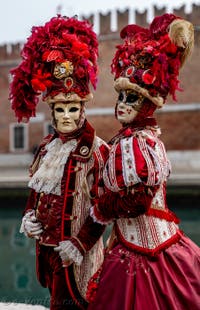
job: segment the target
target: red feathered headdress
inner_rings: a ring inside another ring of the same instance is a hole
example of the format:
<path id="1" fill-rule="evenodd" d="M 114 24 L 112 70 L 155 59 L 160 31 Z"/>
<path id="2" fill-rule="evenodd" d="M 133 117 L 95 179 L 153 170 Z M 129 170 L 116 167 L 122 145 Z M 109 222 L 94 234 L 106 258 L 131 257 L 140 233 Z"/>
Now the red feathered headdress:
<path id="1" fill-rule="evenodd" d="M 21 55 L 23 60 L 19 66 L 11 71 L 13 78 L 10 88 L 10 97 L 12 104 L 12 108 L 20 122 L 25 117 L 28 121 L 30 117 L 35 116 L 36 108 L 41 93 L 44 101 L 50 102 L 58 100 L 67 101 L 87 101 L 92 98 L 89 88 L 89 82 L 96 89 L 97 75 L 97 68 L 98 46 L 97 36 L 92 29 L 92 26 L 86 21 L 80 21 L 75 18 L 62 17 L 59 15 L 50 20 L 43 26 L 33 27 L 31 36 L 27 40 L 22 50 Z"/>
<path id="2" fill-rule="evenodd" d="M 120 33 L 122 39 L 124 39 L 124 43 L 117 46 L 117 50 L 111 65 L 111 71 L 115 77 L 115 88 L 118 92 L 122 89 L 129 89 L 141 94 L 145 99 L 146 103 L 154 106 L 150 112 L 163 105 L 168 94 L 172 95 L 173 99 L 176 100 L 175 92 L 179 89 L 179 82 L 178 77 L 180 68 L 191 51 L 193 46 L 194 38 L 194 30 L 192 24 L 172 14 L 166 14 L 157 17 L 156 16 L 148 28 L 144 28 L 137 25 L 127 25 Z"/>

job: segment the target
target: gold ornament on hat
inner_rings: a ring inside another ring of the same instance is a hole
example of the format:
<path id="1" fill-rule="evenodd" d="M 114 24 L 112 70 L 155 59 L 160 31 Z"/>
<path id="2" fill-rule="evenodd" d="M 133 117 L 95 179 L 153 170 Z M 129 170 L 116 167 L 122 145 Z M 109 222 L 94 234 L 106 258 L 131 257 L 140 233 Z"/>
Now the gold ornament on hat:
<path id="1" fill-rule="evenodd" d="M 73 73 L 73 69 L 74 69 L 72 62 L 68 61 L 64 61 L 66 62 L 59 63 L 55 65 L 53 75 L 54 73 L 54 76 L 58 79 L 66 78 L 67 77 Z"/>
<path id="2" fill-rule="evenodd" d="M 72 78 L 71 77 L 67 77 L 64 81 L 64 84 L 65 86 L 68 90 L 71 89 L 74 83 Z"/>

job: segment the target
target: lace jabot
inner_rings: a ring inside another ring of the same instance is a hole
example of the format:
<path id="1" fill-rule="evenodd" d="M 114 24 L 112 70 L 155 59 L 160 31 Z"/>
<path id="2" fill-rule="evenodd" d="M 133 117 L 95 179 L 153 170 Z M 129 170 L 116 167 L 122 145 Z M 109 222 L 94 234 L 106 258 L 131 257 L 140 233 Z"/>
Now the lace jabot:
<path id="1" fill-rule="evenodd" d="M 41 160 L 40 166 L 29 182 L 28 186 L 33 189 L 37 192 L 43 192 L 46 194 L 53 193 L 51 194 L 60 195 L 61 193 L 61 181 L 63 176 L 64 170 L 65 165 L 71 152 L 75 150 L 77 146 L 77 140 L 73 139 L 63 143 L 61 139 L 57 138 L 45 146 L 47 152 Z"/>

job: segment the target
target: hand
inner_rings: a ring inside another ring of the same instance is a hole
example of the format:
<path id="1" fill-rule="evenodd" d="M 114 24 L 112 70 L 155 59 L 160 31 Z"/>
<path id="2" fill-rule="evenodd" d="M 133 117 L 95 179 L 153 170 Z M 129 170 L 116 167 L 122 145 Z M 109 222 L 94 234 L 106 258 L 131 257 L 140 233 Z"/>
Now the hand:
<path id="1" fill-rule="evenodd" d="M 59 246 L 55 247 L 54 250 L 59 253 L 60 256 L 62 261 L 63 267 L 67 267 L 71 265 L 73 263 L 80 265 L 82 261 L 83 257 L 79 250 L 76 248 L 70 240 L 65 240 L 67 241 L 63 241 L 59 242 Z"/>
<path id="2" fill-rule="evenodd" d="M 32 210 L 28 212 L 27 212 L 23 218 L 22 219 L 22 223 L 20 228 L 20 232 L 25 234 L 27 236 L 31 238 L 39 239 L 40 237 L 40 235 L 43 231 L 41 223 L 37 222 L 37 220 L 35 216 L 35 212 L 36 211 Z"/>
<path id="3" fill-rule="evenodd" d="M 55 247 L 54 249 L 57 253 L 58 251 L 61 258 L 63 267 L 67 267 L 71 265 L 73 262 L 74 261 L 70 259 L 68 255 L 68 247 L 65 241 L 61 241 L 63 242 L 59 242 L 59 246 Z"/>

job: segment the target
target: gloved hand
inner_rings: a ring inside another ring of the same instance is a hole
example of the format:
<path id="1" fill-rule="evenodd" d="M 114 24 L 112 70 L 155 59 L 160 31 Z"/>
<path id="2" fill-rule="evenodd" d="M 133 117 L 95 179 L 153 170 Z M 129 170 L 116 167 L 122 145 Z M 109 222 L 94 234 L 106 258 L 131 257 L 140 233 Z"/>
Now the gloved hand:
<path id="1" fill-rule="evenodd" d="M 43 231 L 41 223 L 37 222 L 37 220 L 35 214 L 35 210 L 31 210 L 26 213 L 22 219 L 22 223 L 20 229 L 20 233 L 24 233 L 27 237 L 38 239 L 40 238 L 40 235 Z"/>
<path id="2" fill-rule="evenodd" d="M 79 266 L 81 263 L 83 259 L 83 256 L 76 246 L 69 240 L 65 240 L 67 241 L 63 241 L 59 242 L 59 246 L 58 246 L 53 249 L 57 252 L 59 252 L 59 254 L 62 260 L 63 266 L 63 267 L 67 267 L 74 263 Z"/>

